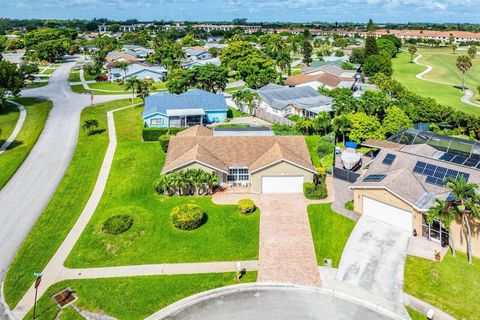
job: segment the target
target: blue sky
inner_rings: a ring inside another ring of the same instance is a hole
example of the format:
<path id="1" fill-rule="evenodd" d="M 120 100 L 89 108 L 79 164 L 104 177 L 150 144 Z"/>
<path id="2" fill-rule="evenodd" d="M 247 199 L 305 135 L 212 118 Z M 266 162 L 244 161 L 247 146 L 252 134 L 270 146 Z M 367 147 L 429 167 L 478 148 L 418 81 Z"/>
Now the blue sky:
<path id="1" fill-rule="evenodd" d="M 140 20 L 159 20 L 164 19 L 171 20 L 231 20 L 237 17 L 244 17 L 251 21 L 284 21 L 301 22 L 314 21 L 365 22 L 371 17 L 377 22 L 465 22 L 480 23 L 480 0 L 323 0 L 13 0 L 0 0 L 0 16 L 15 18 L 52 18 L 63 19 L 105 17 L 111 19 L 123 19 L 136 18 Z"/>

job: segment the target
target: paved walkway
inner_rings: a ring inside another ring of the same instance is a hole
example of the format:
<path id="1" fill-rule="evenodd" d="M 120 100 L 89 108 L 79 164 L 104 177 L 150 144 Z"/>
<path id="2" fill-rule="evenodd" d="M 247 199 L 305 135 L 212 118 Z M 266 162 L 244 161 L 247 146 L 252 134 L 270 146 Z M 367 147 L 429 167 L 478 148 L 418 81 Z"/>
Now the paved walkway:
<path id="1" fill-rule="evenodd" d="M 260 209 L 260 237 L 258 282 L 288 283 L 315 286 L 321 286 L 321 282 L 313 243 L 307 211 L 307 205 L 312 202 L 305 199 L 303 195 L 293 194 L 272 195 L 244 194 L 218 193 L 213 196 L 214 203 L 227 204 L 236 204 L 241 198 L 251 198 Z"/>
<path id="2" fill-rule="evenodd" d="M 406 293 L 404 293 L 405 301 L 405 305 L 413 309 L 426 315 L 427 313 L 430 309 L 434 310 L 434 315 L 433 320 L 452 320 L 456 319 L 443 311 L 431 305 L 426 302 L 419 299 Z"/>
<path id="3" fill-rule="evenodd" d="M 435 80 L 430 79 L 426 79 L 424 76 L 430 72 L 434 68 L 430 65 L 418 62 L 422 57 L 421 53 L 417 55 L 413 61 L 416 64 L 426 67 L 426 69 L 420 73 L 416 75 L 416 78 L 426 81 L 454 86 L 454 87 L 458 87 L 458 85 L 453 83 Z M 480 104 L 475 103 L 471 101 L 471 99 L 474 95 L 472 91 L 466 88 L 463 92 L 464 92 L 464 96 L 462 96 L 461 101 L 462 102 L 469 105 L 476 107 L 480 107 Z"/>
<path id="4" fill-rule="evenodd" d="M 332 204 L 332 209 L 336 212 L 342 215 L 355 221 L 359 221 L 358 220 L 361 216 L 345 208 L 345 203 L 348 201 L 353 200 L 353 191 L 349 187 L 352 183 L 338 179 L 332 179 L 333 181 L 335 198 Z"/>
<path id="5" fill-rule="evenodd" d="M 17 121 L 15 128 L 7 139 L 0 147 L 0 154 L 4 153 L 14 140 L 19 133 L 21 129 L 26 118 L 26 111 L 23 105 L 20 104 L 14 101 L 8 100 L 7 99 L 8 102 L 13 104 L 19 108 L 20 112 L 19 118 Z"/>

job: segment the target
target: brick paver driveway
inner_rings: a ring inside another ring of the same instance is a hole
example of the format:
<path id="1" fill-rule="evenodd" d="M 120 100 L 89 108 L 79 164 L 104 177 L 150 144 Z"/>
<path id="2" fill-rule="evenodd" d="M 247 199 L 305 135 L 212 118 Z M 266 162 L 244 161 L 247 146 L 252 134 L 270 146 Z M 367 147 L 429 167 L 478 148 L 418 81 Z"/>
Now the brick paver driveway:
<path id="1" fill-rule="evenodd" d="M 224 204 L 236 204 L 239 199 L 246 198 L 251 198 L 260 209 L 260 240 L 258 282 L 275 282 L 319 286 L 321 282 L 306 208 L 309 203 L 303 195 L 291 194 L 274 195 L 240 194 L 216 193 L 213 198 L 214 202 Z"/>

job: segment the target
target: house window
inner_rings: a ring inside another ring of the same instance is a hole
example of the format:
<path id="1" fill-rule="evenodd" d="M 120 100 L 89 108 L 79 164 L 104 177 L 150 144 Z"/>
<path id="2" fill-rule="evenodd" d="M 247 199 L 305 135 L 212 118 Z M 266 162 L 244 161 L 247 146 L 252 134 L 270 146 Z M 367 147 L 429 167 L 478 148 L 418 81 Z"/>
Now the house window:
<path id="1" fill-rule="evenodd" d="M 249 172 L 248 168 L 230 168 L 229 170 L 229 174 L 227 178 L 228 181 L 231 182 L 248 182 L 249 180 Z"/>
<path id="2" fill-rule="evenodd" d="M 163 125 L 164 123 L 164 119 L 162 118 L 152 118 L 151 121 L 151 125 Z"/>

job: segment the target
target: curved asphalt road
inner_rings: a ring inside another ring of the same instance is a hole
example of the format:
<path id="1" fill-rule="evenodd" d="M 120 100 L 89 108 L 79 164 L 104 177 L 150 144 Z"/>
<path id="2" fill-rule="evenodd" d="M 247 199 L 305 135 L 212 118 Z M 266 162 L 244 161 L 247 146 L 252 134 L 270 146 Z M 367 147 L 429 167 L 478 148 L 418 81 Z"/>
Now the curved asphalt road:
<path id="1" fill-rule="evenodd" d="M 69 84 L 69 74 L 71 69 L 75 64 L 75 59 L 70 58 L 51 75 L 48 86 L 22 91 L 22 97 L 37 97 L 52 100 L 53 105 L 43 131 L 36 144 L 25 161 L 12 178 L 0 191 L 0 280 L 2 279 L 22 242 L 48 203 L 61 181 L 73 155 L 78 138 L 80 114 L 83 108 L 90 105 L 90 95 L 77 94 L 71 91 Z M 95 96 L 94 103 L 109 101 L 129 97 L 129 95 L 107 95 L 103 96 Z"/>

